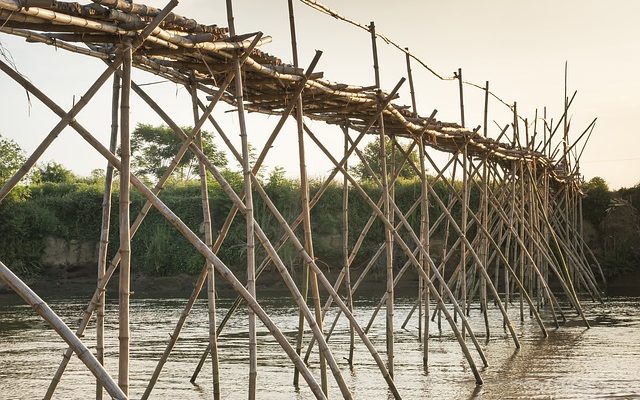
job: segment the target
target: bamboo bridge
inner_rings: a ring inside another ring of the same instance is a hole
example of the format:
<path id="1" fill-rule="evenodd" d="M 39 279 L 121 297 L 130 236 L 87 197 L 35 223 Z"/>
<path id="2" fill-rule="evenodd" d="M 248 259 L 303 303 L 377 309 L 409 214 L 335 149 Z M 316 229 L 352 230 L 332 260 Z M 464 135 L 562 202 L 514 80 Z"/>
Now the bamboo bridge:
<path id="1" fill-rule="evenodd" d="M 69 345 L 44 397 L 51 398 L 74 352 L 96 377 L 96 397 L 129 398 L 130 319 L 131 240 L 151 208 L 158 210 L 207 260 L 142 397 L 149 398 L 199 294 L 207 287 L 209 315 L 208 347 L 194 373 L 192 382 L 208 358 L 213 368 L 213 398 L 221 399 L 218 352 L 219 336 L 234 310 L 246 304 L 249 321 L 248 394 L 255 399 L 257 368 L 256 322 L 259 318 L 291 360 L 294 384 L 302 377 L 317 399 L 327 398 L 328 379 L 334 379 L 343 398 L 353 398 L 328 341 L 340 316 L 349 320 L 351 356 L 346 360 L 351 365 L 356 340 L 366 347 L 388 389 L 397 400 L 403 397 L 394 380 L 394 333 L 411 318 L 417 319 L 425 366 L 429 361 L 430 327 L 436 314 L 450 327 L 478 386 L 483 383 L 479 365 L 488 365 L 478 334 L 491 339 L 488 308 L 498 309 L 516 350 L 520 343 L 507 307 L 516 302 L 520 320 L 532 316 L 544 337 L 550 324 L 557 328 L 569 318 L 589 326 L 579 297 L 597 300 L 605 277 L 582 235 L 581 180 L 576 146 L 594 124 L 570 143 L 567 113 L 573 99 L 566 95 L 563 114 L 553 123 L 544 112 L 530 120 L 518 114 L 517 105 L 503 102 L 485 86 L 463 81 L 461 69 L 449 79 L 458 83 L 461 123 L 437 121 L 435 110 L 426 117 L 417 113 L 411 65 L 416 62 L 433 72 L 413 54 L 401 48 L 407 73 L 390 91 L 380 88 L 377 47 L 379 38 L 374 25 L 362 26 L 371 36 L 375 83 L 371 88 L 331 82 L 315 69 L 321 55 L 319 51 L 305 69 L 298 61 L 293 0 L 288 1 L 293 61 L 290 65 L 258 49 L 272 39 L 259 32 L 242 33 L 235 30 L 231 0 L 226 0 L 228 28 L 203 24 L 172 12 L 179 1 L 171 0 L 162 10 L 125 0 L 94 0 L 89 5 L 51 0 L 0 0 L 0 32 L 105 61 L 105 69 L 72 108 L 65 110 L 14 69 L 0 60 L 1 71 L 61 118 L 16 174 L 0 190 L 0 202 L 17 185 L 62 130 L 69 126 L 107 160 L 96 289 L 74 333 L 41 299 L 0 261 L 0 277 L 42 316 Z M 184 142 L 167 170 L 154 187 L 148 187 L 131 172 L 130 125 L 130 91 L 141 97 Z M 295 220 L 287 220 L 275 206 L 256 177 L 273 143 L 290 117 L 297 122 L 302 212 Z M 338 279 L 331 283 L 315 260 L 310 212 L 333 181 L 343 183 L 342 238 L 343 261 Z M 204 233 L 196 234 L 157 197 L 180 160 L 189 150 L 199 159 Z M 291 343 L 261 306 L 255 282 L 272 263 L 298 307 L 300 322 L 296 343 Z M 188 135 L 154 99 L 130 78 L 133 66 L 185 87 L 191 92 L 194 128 Z M 366 328 L 357 322 L 356 288 L 378 260 L 386 266 L 386 290 L 377 308 L 385 312 L 386 347 L 380 350 L 367 335 L 375 316 Z M 201 150 L 199 130 L 210 123 L 242 166 L 244 179 L 242 191 L 236 192 Z M 109 78 L 113 80 L 111 141 L 108 148 L 75 119 Z M 104 370 L 104 291 L 117 269 L 119 282 L 118 379 Z M 242 282 L 217 255 L 238 212 L 246 222 L 247 280 Z M 278 121 L 256 160 L 251 163 L 245 116 L 249 111 L 275 115 Z M 410 269 L 419 279 L 414 312 L 404 321 L 394 320 L 394 287 Z M 212 233 L 206 174 L 216 179 L 234 205 L 217 237 Z M 305 157 L 309 140 L 315 144 L 335 166 L 318 191 L 310 197 Z M 401 210 L 396 203 L 394 189 L 401 166 L 413 169 L 421 183 L 421 195 L 409 210 Z M 384 224 L 384 240 L 358 278 L 349 269 L 375 221 Z M 465 127 L 464 88 L 485 91 L 484 124 L 472 129 Z M 109 262 L 107 256 L 113 176 L 119 172 L 119 250 Z M 356 192 L 370 208 L 372 216 L 353 241 L 349 239 L 349 193 Z M 212 113 L 219 101 L 234 106 L 242 147 L 236 149 Z M 344 138 L 344 151 L 337 155 L 328 150 L 304 119 L 324 121 Z M 280 237 L 268 237 L 254 217 L 253 196 L 261 198 L 285 233 Z M 223 279 L 239 296 L 223 320 L 217 321 L 215 279 Z M 279 251 L 286 242 L 293 245 L 303 260 L 307 281 L 295 282 Z M 490 97 L 511 110 L 513 118 L 489 138 L 488 105 Z M 381 190 L 381 198 L 372 198 L 350 172 L 349 161 L 361 161 Z M 359 147 L 367 134 L 380 141 L 381 172 L 375 174 Z M 131 187 L 146 197 L 146 204 L 132 222 L 130 211 Z M 472 302 L 479 302 L 485 327 L 471 326 L 468 320 Z M 406 82 L 410 88 L 412 106 L 398 104 L 398 91 Z M 313 0 L 300 0 L 307 5 L 341 20 L 348 20 Z M 436 251 L 430 241 L 437 230 L 444 230 L 444 245 Z M 312 348 L 318 345 L 318 376 L 310 371 Z M 256 266 L 256 245 L 264 248 L 269 259 Z M 333 324 L 323 318 L 332 306 L 340 311 Z M 386 140 L 392 140 L 395 163 L 388 164 Z M 95 316 L 96 338 L 82 336 Z M 479 205 L 469 202 L 472 189 L 480 193 Z M 450 195 L 442 197 L 433 187 L 444 184 Z M 410 215 L 420 215 L 417 229 L 408 222 Z M 430 218 L 429 209 L 440 209 L 439 218 Z M 436 161 L 438 152 L 449 156 L 447 162 Z M 418 150 L 417 164 L 408 154 Z M 458 267 L 445 270 L 446 262 Z M 450 211 L 459 206 L 461 215 Z"/>

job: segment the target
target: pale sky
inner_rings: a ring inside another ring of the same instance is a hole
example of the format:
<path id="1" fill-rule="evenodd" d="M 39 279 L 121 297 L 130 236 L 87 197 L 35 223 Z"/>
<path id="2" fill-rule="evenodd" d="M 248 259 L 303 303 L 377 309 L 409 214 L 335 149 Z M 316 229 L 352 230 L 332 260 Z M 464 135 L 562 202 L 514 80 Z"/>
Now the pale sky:
<path id="1" fill-rule="evenodd" d="M 600 175 L 614 188 L 640 183 L 640 138 L 634 120 L 640 113 L 640 81 L 636 78 L 640 67 L 640 5 L 639 1 L 535 0 L 520 1 L 498 0 L 397 1 L 369 0 L 347 1 L 325 0 L 324 4 L 364 25 L 375 20 L 377 30 L 410 50 L 442 75 L 449 76 L 461 66 L 464 79 L 483 85 L 489 79 L 492 91 L 508 102 L 518 101 L 518 111 L 532 119 L 536 108 L 546 107 L 556 122 L 562 114 L 563 100 L 564 62 L 569 64 L 569 93 L 579 91 L 570 111 L 571 125 L 570 139 L 576 139 L 594 117 L 598 117 L 596 128 L 581 160 L 581 171 L 587 180 Z M 312 10 L 295 0 L 300 65 L 306 67 L 317 48 L 324 52 L 316 71 L 323 71 L 327 80 L 368 86 L 374 83 L 369 33 Z M 27 44 L 23 39 L 0 33 L 0 40 L 5 54 L 10 54 L 19 70 L 61 106 L 68 110 L 105 68 L 101 61 L 39 44 Z M 0 134 L 13 139 L 29 154 L 59 120 L 35 98 L 30 107 L 25 92 L 4 74 L 0 78 L 0 92 L 2 100 Z M 291 56 L 286 0 L 234 0 L 236 29 L 240 33 L 260 30 L 274 41 L 261 49 L 290 62 Z M 437 119 L 459 123 L 457 82 L 442 82 L 414 62 L 413 67 L 419 113 L 428 116 L 434 108 L 438 110 Z M 104 168 L 105 163 L 72 129 L 66 129 L 43 156 L 42 161 L 55 160 L 83 176 L 96 168 Z M 170 82 L 145 87 L 180 125 L 193 125 L 190 102 L 186 90 Z M 108 142 L 111 85 L 109 81 L 77 119 L 104 143 Z M 267 167 L 283 166 L 292 177 L 297 175 L 297 148 L 294 125 L 289 122 L 266 161 Z M 175 12 L 208 24 L 227 25 L 223 0 L 182 0 Z M 382 88 L 390 90 L 406 72 L 404 54 L 378 40 Z M 248 118 L 250 142 L 260 149 L 278 118 L 252 115 Z M 483 92 L 465 87 L 466 126 L 474 127 L 482 123 Z M 309 140 L 308 166 L 311 176 L 325 176 L 332 166 Z M 339 128 L 312 124 L 330 149 L 341 153 L 343 139 Z M 159 124 L 162 120 L 135 97 L 132 101 L 132 122 Z M 237 118 L 223 106 L 214 113 L 230 136 L 238 139 Z M 511 120 L 510 112 L 496 100 L 490 103 L 490 118 L 503 126 Z M 133 78 L 139 84 L 159 81 L 158 77 L 138 71 Z M 411 104 L 406 84 L 397 103 Z M 489 134 L 495 137 L 499 131 L 492 122 Z M 166 1 L 148 1 L 147 4 L 162 7 Z"/>

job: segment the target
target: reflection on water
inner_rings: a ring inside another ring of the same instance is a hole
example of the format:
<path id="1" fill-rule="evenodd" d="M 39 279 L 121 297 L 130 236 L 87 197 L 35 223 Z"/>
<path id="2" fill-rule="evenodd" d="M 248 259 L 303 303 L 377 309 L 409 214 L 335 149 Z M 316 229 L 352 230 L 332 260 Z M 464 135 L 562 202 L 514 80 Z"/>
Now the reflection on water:
<path id="1" fill-rule="evenodd" d="M 528 318 L 521 325 L 515 306 L 509 310 L 521 339 L 523 349 L 515 351 L 511 340 L 504 330 L 497 310 L 492 310 L 491 341 L 483 347 L 491 365 L 481 371 L 486 384 L 478 388 L 456 342 L 447 328 L 440 334 L 432 323 L 428 371 L 422 367 L 422 347 L 417 338 L 416 316 L 405 330 L 396 330 L 396 383 L 404 399 L 421 399 L 431 397 L 441 399 L 499 399 L 512 398 L 531 399 L 640 398 L 640 298 L 610 298 L 605 305 L 585 304 L 592 328 L 588 330 L 578 324 L 570 324 L 557 330 L 549 329 L 549 338 L 543 338 L 534 321 Z M 0 304 L 0 399 L 29 399 L 42 397 L 66 347 L 64 343 L 28 306 Z M 186 301 L 175 299 L 139 299 L 132 302 L 131 399 L 140 397 Z M 196 386 L 190 383 L 189 378 L 207 341 L 206 301 L 201 300 L 197 304 L 153 392 L 154 399 L 211 399 L 211 366 L 206 363 Z M 260 326 L 258 341 L 258 383 L 260 399 L 312 399 L 311 393 L 304 385 L 298 392 L 291 386 L 293 371 L 290 362 L 264 327 Z M 239 310 L 220 337 L 221 386 L 224 399 L 246 399 L 248 367 L 248 356 L 245 312 Z M 356 345 L 355 366 L 351 371 L 344 360 L 348 353 L 347 325 L 343 320 L 330 342 L 333 352 L 356 399 L 386 399 L 391 397 L 376 366 L 363 345 Z M 56 392 L 59 399 L 86 399 L 94 396 L 94 379 L 74 356 Z M 290 300 L 271 298 L 262 300 L 263 306 L 291 342 L 295 340 L 297 312 Z M 117 304 L 109 303 L 107 309 L 107 371 L 117 377 Z M 51 306 L 72 328 L 76 325 L 85 300 L 75 298 L 50 301 Z M 384 312 L 369 335 L 384 359 Z M 355 304 L 357 318 L 365 325 L 376 301 L 362 301 Z M 412 299 L 398 299 L 395 319 L 401 324 L 413 303 Z M 472 312 L 471 322 L 478 336 L 484 336 L 484 323 L 476 308 Z M 96 341 L 92 325 L 83 339 L 92 347 Z M 222 298 L 219 302 L 221 317 L 231 302 Z M 312 372 L 319 377 L 316 352 L 312 360 Z M 333 398 L 341 396 L 334 382 L 330 389 Z"/>

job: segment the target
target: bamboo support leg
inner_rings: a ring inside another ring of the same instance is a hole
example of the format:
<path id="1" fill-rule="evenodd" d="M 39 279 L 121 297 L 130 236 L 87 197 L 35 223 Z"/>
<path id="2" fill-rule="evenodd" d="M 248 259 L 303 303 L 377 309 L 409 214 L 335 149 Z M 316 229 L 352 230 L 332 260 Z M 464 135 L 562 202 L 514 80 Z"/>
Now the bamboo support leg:
<path id="1" fill-rule="evenodd" d="M 343 266 L 345 273 L 345 281 L 347 297 L 347 304 L 351 313 L 353 313 L 353 291 L 351 283 L 351 279 L 349 253 L 349 217 L 348 219 L 349 192 L 348 179 L 343 177 L 342 219 L 343 227 L 342 231 L 343 251 Z M 348 362 L 350 366 L 353 366 L 353 359 L 355 344 L 355 335 L 354 328 L 350 325 L 349 332 L 349 351 Z M 345 136 L 344 147 L 344 155 L 347 154 L 349 147 L 349 137 L 348 126 L 343 127 L 343 132 Z M 348 164 L 345 162 L 345 168 L 348 168 Z"/>
<path id="2" fill-rule="evenodd" d="M 212 378 L 213 394 L 214 400 L 220 400 L 220 382 L 218 352 L 216 328 L 216 303 L 215 276 L 213 264 L 206 261 L 207 277 L 207 288 L 209 331 L 209 347 L 211 352 L 212 366 Z M 207 176 L 205 167 L 202 162 L 198 162 L 198 166 L 201 190 L 201 197 L 205 243 L 209 248 L 213 249 L 213 243 L 212 224 L 209 203 L 209 198 Z M 194 84 L 191 88 L 192 104 L 195 127 L 199 124 L 200 120 L 197 97 L 197 88 Z M 202 134 L 199 130 L 195 141 L 199 148 L 203 150 Z"/>
<path id="3" fill-rule="evenodd" d="M 128 395 L 129 387 L 130 341 L 130 311 L 129 307 L 130 297 L 131 252 L 130 231 L 130 192 L 131 160 L 130 131 L 129 125 L 132 55 L 130 43 L 125 43 L 121 51 L 124 52 L 122 68 L 121 100 L 120 109 L 120 152 L 121 153 L 119 214 L 120 248 L 119 297 L 119 347 L 118 358 L 119 362 L 118 371 L 118 384 L 124 393 Z"/>
<path id="4" fill-rule="evenodd" d="M 107 255 L 109 240 L 111 205 L 113 174 L 114 170 L 112 165 L 107 164 L 105 174 L 105 178 L 102 209 L 101 232 L 98 254 L 98 263 L 97 286 L 98 288 L 106 273 Z M 106 296 L 104 291 L 100 291 L 96 308 L 96 357 L 99 362 L 104 365 L 104 320 Z M 120 78 L 114 74 L 112 93 L 112 113 L 111 134 L 109 150 L 115 154 L 117 144 L 118 132 Z M 96 387 L 96 400 L 101 400 L 103 396 L 103 388 L 97 380 Z"/>

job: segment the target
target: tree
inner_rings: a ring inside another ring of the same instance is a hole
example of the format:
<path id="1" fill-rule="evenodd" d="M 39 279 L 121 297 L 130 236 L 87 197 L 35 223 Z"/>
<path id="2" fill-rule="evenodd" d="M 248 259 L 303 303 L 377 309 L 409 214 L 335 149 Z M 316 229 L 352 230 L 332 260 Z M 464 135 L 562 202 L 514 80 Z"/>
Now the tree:
<path id="1" fill-rule="evenodd" d="M 609 189 L 608 185 L 604 179 L 600 177 L 594 177 L 583 185 L 582 189 L 585 194 L 585 198 L 583 200 L 583 216 L 597 226 L 600 224 L 610 203 L 612 198 L 612 194 Z"/>
<path id="2" fill-rule="evenodd" d="M 380 141 L 377 139 L 372 141 L 364 148 L 363 155 L 372 170 L 378 178 L 381 176 L 382 167 L 380 153 Z M 404 154 L 395 146 L 390 138 L 385 137 L 386 163 L 388 176 L 392 177 L 392 167 L 394 164 L 394 155 L 395 157 L 395 165 L 399 167 L 404 159 Z M 360 162 L 352 168 L 352 171 L 359 180 L 363 181 L 372 180 L 372 176 L 362 162 Z M 399 176 L 405 179 L 412 179 L 417 176 L 416 172 L 407 160 L 402 166 Z M 409 158 L 417 168 L 419 165 L 419 160 L 417 152 L 415 150 L 409 153 Z M 402 146 L 405 152 L 408 151 L 409 146 Z"/>
<path id="3" fill-rule="evenodd" d="M 4 185 L 5 182 L 9 180 L 25 161 L 26 159 L 22 150 L 16 142 L 8 138 L 4 138 L 0 134 L 0 185 Z"/>
<path id="4" fill-rule="evenodd" d="M 73 172 L 62 165 L 56 162 L 52 161 L 44 165 L 39 166 L 35 172 L 34 177 L 34 181 L 42 183 L 71 183 L 77 180 L 77 178 Z"/>
<path id="5" fill-rule="evenodd" d="M 166 125 L 155 126 L 148 124 L 138 124 L 131 137 L 132 162 L 135 173 L 141 176 L 151 177 L 158 179 L 164 174 L 172 160 L 184 142 Z M 201 131 L 203 142 L 203 152 L 215 166 L 222 167 L 227 166 L 227 159 L 224 153 L 218 149 L 212 138 L 212 134 L 206 131 Z M 192 152 L 187 151 L 176 168 L 177 178 L 181 180 L 193 179 L 198 173 L 198 160 Z M 192 131 L 193 127 L 182 127 L 183 131 L 189 136 Z"/>

